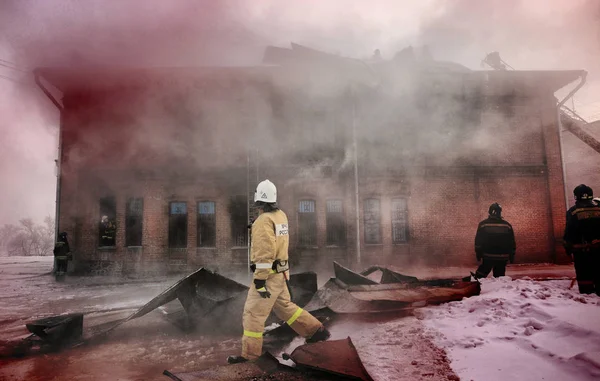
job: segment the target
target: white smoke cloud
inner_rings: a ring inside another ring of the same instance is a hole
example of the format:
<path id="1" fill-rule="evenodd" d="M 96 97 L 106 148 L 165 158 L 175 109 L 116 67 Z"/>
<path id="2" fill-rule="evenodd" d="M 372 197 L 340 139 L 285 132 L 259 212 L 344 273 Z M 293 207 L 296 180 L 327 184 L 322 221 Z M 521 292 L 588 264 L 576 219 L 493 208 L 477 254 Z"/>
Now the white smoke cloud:
<path id="1" fill-rule="evenodd" d="M 435 59 L 458 62 L 473 69 L 479 69 L 481 60 L 487 52 L 498 50 L 507 62 L 517 69 L 586 69 L 590 71 L 589 83 L 574 99 L 589 116 L 599 113 L 595 97 L 600 84 L 595 68 L 599 55 L 598 3 L 592 0 L 491 0 L 487 1 L 463 0 L 394 1 L 390 0 L 347 0 L 287 2 L 272 0 L 240 1 L 147 1 L 59 0 L 49 1 L 22 0 L 1 2 L 0 11 L 0 59 L 10 60 L 22 67 L 58 65 L 105 64 L 137 66 L 251 65 L 260 63 L 265 45 L 289 46 L 292 41 L 332 53 L 366 59 L 378 48 L 387 60 L 407 45 L 428 45 Z M 0 217 L 0 223 L 30 215 L 41 216 L 53 210 L 56 131 L 48 128 L 58 126 L 58 113 L 43 95 L 29 96 L 4 79 L 0 79 L 2 152 L 0 169 L 6 185 L 0 196 L 7 206 Z M 486 144 L 486 136 L 473 137 L 474 143 Z M 16 77 L 15 71 L 0 69 L 0 74 Z M 260 113 L 270 112 L 267 107 L 261 107 Z"/>

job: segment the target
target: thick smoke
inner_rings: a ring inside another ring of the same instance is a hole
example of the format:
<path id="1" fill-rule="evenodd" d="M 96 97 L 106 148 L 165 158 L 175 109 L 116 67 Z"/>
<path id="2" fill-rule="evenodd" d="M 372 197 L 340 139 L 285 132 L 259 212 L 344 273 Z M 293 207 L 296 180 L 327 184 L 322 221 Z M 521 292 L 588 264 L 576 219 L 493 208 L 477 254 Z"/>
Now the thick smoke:
<path id="1" fill-rule="evenodd" d="M 593 1 L 448 1 L 434 0 L 421 2 L 374 1 L 289 2 L 269 1 L 122 1 L 58 1 L 3 1 L 0 26 L 5 57 L 23 67 L 64 66 L 73 68 L 93 66 L 248 66 L 260 64 L 265 46 L 272 44 L 285 47 L 295 42 L 337 55 L 366 59 L 378 48 L 386 60 L 407 46 L 427 45 L 435 60 L 453 61 L 477 70 L 486 53 L 496 50 L 516 69 L 590 69 L 589 89 L 595 86 L 596 76 L 592 69 L 599 55 L 598 5 Z M 204 166 L 208 162 L 198 144 L 209 142 L 213 149 L 225 149 L 229 136 L 242 136 L 250 125 L 260 133 L 235 143 L 234 153 L 262 144 L 273 147 L 284 142 L 279 151 L 263 154 L 262 161 L 284 154 L 302 158 L 309 154 L 306 148 L 327 137 L 327 128 L 313 128 L 304 137 L 283 133 L 275 138 L 263 132 L 275 127 L 280 131 L 300 130 L 318 119 L 324 108 L 322 100 L 343 90 L 324 78 L 318 78 L 307 92 L 282 104 L 266 93 L 237 97 L 252 100 L 241 106 L 228 88 L 214 90 L 217 94 L 209 101 L 192 96 L 198 89 L 184 86 L 177 94 L 156 95 L 135 106 L 140 117 L 132 121 L 135 145 L 129 147 L 122 162 L 139 154 L 137 146 L 145 152 L 168 152 L 175 158 Z M 422 123 L 421 112 L 405 99 L 419 90 L 409 81 L 401 80 L 397 89 L 386 89 L 399 104 L 366 103 L 357 124 L 358 136 L 366 141 L 364 148 L 384 142 L 390 131 L 409 135 Z M 448 163 L 464 160 L 462 149 L 448 150 L 448 145 L 460 140 L 463 147 L 487 152 L 493 142 L 489 133 L 502 122 L 501 116 L 490 116 L 490 127 L 471 135 L 466 130 L 468 123 L 405 139 L 406 147 L 387 147 L 410 155 L 411 148 Z M 27 139 L 27 126 L 58 125 L 57 113 L 39 112 L 52 107 L 42 96 L 34 102 L 15 93 L 10 82 L 2 81 L 2 91 L 9 95 L 6 105 L 12 112 L 3 113 L 3 129 L 16 124 L 22 126 L 15 138 L 16 146 L 42 146 L 53 154 L 56 141 L 49 137 Z M 30 184 L 40 179 L 40 186 L 27 188 L 54 189 L 53 177 L 31 176 L 29 171 L 3 169 L 3 174 L 12 175 L 15 184 Z M 171 144 L 163 125 L 171 122 L 164 114 L 185 116 L 182 143 Z M 79 153 L 101 152 L 109 142 L 91 134 Z M 454 113 L 456 104 L 443 98 L 431 117 L 440 119 Z M 402 125 L 392 129 L 389 124 L 399 106 L 407 109 Z M 347 147 L 344 158 L 326 157 L 319 165 L 340 161 L 349 166 L 352 160 L 351 147 Z M 374 165 L 388 166 L 388 162 L 377 157 L 377 152 L 369 149 L 368 157 L 361 157 Z M 305 118 L 291 126 L 288 111 L 300 108 Z M 578 102 L 589 104 L 596 99 L 583 97 L 589 94 L 583 89 L 576 98 Z M 200 132 L 196 127 L 219 120 L 219 127 Z M 310 176 L 317 171 L 317 166 L 305 168 L 297 177 Z M 18 162 L 29 156 L 18 152 L 10 153 Z M 333 122 L 350 125 L 350 118 Z M 242 155 L 232 154 L 232 160 L 240 161 Z M 334 106 L 349 109 L 349 102 Z M 31 200 L 32 193 L 18 192 Z M 242 114 L 230 113 L 232 109 L 243 110 Z M 2 219 L 17 218 L 13 212 Z M 322 125 L 331 125 L 332 121 L 321 121 Z M 12 107 L 25 104 L 32 107 Z"/>
<path id="2" fill-rule="evenodd" d="M 23 85 L 0 79 L 0 175 L 2 179 L 2 188 L 0 192 L 0 225 L 7 223 L 14 223 L 23 218 L 33 218 L 41 222 L 45 216 L 54 215 L 55 186 L 56 131 L 55 122 L 58 118 L 58 111 L 51 105 L 47 108 L 44 99 L 31 84 Z M 20 80 L 24 76 L 8 74 Z"/>
<path id="3" fill-rule="evenodd" d="M 458 62 L 475 69 L 479 68 L 482 58 L 489 52 L 498 51 L 506 62 L 517 70 L 585 69 L 589 71 L 588 84 L 575 95 L 575 105 L 584 117 L 588 117 L 592 120 L 598 119 L 598 100 L 595 95 L 600 87 L 600 74 L 594 70 L 600 58 L 600 4 L 592 0 L 563 1 L 559 0 L 544 1 L 540 0 L 525 1 L 521 0 L 497 1 L 458 0 L 458 1 L 438 1 L 439 13 L 422 24 L 418 37 L 419 42 L 429 45 L 433 54 L 443 59 Z"/>

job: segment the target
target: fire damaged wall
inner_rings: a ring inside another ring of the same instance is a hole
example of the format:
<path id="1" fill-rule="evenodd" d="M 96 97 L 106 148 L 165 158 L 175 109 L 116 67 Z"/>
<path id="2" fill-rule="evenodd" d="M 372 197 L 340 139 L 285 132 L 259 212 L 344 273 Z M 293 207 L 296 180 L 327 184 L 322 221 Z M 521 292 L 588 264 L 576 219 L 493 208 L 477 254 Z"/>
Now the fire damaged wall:
<path id="1" fill-rule="evenodd" d="M 355 68 L 338 75 L 329 70 L 302 67 L 215 68 L 130 71 L 127 75 L 109 70 L 84 73 L 73 83 L 57 75 L 46 76 L 64 91 L 62 125 L 60 228 L 72 234 L 78 270 L 99 273 L 145 271 L 162 272 L 204 266 L 226 272 L 247 266 L 247 221 L 254 213 L 251 203 L 256 182 L 268 177 L 278 186 L 279 204 L 290 218 L 291 260 L 296 270 L 329 268 L 332 259 L 351 266 L 368 264 L 423 265 L 471 265 L 475 263 L 473 244 L 477 223 L 487 215 L 488 206 L 495 201 L 503 205 L 505 218 L 513 224 L 517 238 L 517 262 L 555 261 L 565 211 L 561 163 L 553 85 L 535 72 L 515 74 L 443 71 L 429 72 L 410 69 L 375 68 L 376 84 L 353 80 Z M 358 214 L 356 208 L 354 146 L 358 173 Z M 104 215 L 113 223 L 114 234 L 100 223 Z M 571 81 L 558 72 L 559 82 Z M 355 248 L 359 233 L 360 252 Z"/>

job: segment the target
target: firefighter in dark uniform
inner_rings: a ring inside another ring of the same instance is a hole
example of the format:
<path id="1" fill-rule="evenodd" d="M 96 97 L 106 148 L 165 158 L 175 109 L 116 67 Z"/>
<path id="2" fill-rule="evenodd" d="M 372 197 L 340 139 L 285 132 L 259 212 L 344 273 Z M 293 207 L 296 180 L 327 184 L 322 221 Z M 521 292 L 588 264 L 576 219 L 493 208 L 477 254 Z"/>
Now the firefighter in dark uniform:
<path id="1" fill-rule="evenodd" d="M 67 271 L 68 261 L 70 257 L 70 247 L 67 238 L 67 232 L 61 232 L 55 245 L 53 252 L 55 257 L 56 263 L 56 269 L 55 271 L 56 275 L 60 276 L 65 275 Z"/>
<path id="2" fill-rule="evenodd" d="M 516 247 L 513 228 L 510 223 L 503 219 L 501 215 L 502 207 L 497 203 L 493 203 L 489 208 L 489 217 L 479 223 L 475 239 L 475 249 L 477 261 L 482 260 L 481 264 L 476 271 L 475 278 L 485 278 L 493 269 L 493 276 L 496 277 L 504 276 L 507 262 L 514 263 L 514 259 Z"/>
<path id="3" fill-rule="evenodd" d="M 115 234 L 116 230 L 115 225 L 112 220 L 107 217 L 109 216 L 102 216 L 101 223 L 102 232 L 101 241 L 101 246 L 115 246 Z"/>
<path id="4" fill-rule="evenodd" d="M 596 203 L 593 198 L 593 192 L 591 188 L 583 184 L 574 188 L 574 194 L 576 202 L 574 206 L 569 209 L 566 216 L 566 224 L 564 236 L 564 246 L 567 253 L 574 262 L 579 292 L 583 294 L 588 294 L 595 293 L 600 296 L 600 204 Z"/>

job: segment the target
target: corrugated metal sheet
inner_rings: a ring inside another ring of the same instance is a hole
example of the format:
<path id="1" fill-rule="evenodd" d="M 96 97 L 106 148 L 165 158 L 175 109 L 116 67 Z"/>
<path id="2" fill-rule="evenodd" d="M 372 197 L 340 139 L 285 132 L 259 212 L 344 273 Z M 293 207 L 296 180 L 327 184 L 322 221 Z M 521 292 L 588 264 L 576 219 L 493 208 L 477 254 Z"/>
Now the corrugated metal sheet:
<path id="1" fill-rule="evenodd" d="M 299 366 L 317 370 L 325 372 L 355 380 L 372 381 L 371 377 L 366 370 L 349 336 L 343 340 L 334 340 L 303 345 L 297 348 L 291 353 L 290 358 Z"/>

